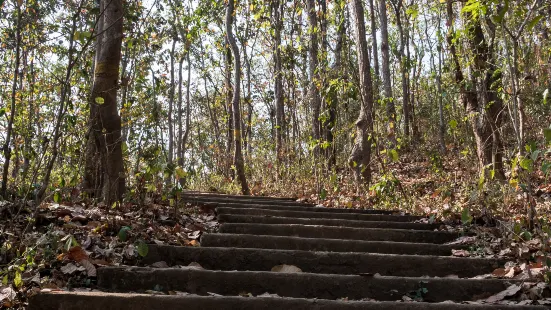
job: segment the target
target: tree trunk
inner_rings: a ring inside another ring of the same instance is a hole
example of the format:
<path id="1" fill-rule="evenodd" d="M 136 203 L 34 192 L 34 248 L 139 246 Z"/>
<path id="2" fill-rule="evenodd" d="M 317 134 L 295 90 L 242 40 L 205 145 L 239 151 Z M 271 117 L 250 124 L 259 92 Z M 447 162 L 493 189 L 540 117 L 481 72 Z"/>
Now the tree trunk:
<path id="1" fill-rule="evenodd" d="M 396 147 L 396 111 L 395 104 L 392 92 L 392 83 L 390 69 L 390 57 L 389 48 L 388 27 L 386 3 L 386 0 L 379 0 L 379 13 L 380 17 L 381 39 L 382 67 L 382 72 L 384 93 L 383 102 L 386 102 L 386 112 L 388 120 L 388 141 L 391 148 Z"/>
<path id="2" fill-rule="evenodd" d="M 227 117 L 227 130 L 226 159 L 226 172 L 227 176 L 233 179 L 234 174 L 231 168 L 231 155 L 232 151 L 234 130 L 233 126 L 232 97 L 231 74 L 231 66 L 232 56 L 230 47 L 228 46 L 225 51 L 225 98 Z M 226 43 L 230 44 L 226 39 Z"/>
<path id="3" fill-rule="evenodd" d="M 16 102 L 18 83 L 17 83 L 20 64 L 21 40 L 21 14 L 22 16 L 21 5 L 15 0 L 16 12 L 16 25 L 15 52 L 14 67 L 12 87 L 11 97 L 10 114 L 6 131 L 6 139 L 3 147 L 4 161 L 2 177 L 2 185 L 0 191 L 0 197 L 7 198 L 8 173 L 10 164 L 11 154 L 11 142 L 13 126 L 16 112 Z"/>
<path id="4" fill-rule="evenodd" d="M 168 103 L 169 104 L 168 111 L 168 135 L 169 133 L 168 142 L 168 153 L 167 164 L 169 169 L 173 169 L 174 153 L 174 132 L 173 111 L 175 95 L 175 54 L 175 49 L 178 38 L 176 27 L 172 27 L 172 46 L 170 52 L 170 83 Z M 172 176 L 168 176 L 165 180 L 165 184 L 168 189 L 172 183 Z M 181 80 L 178 81 L 181 83 Z"/>
<path id="5" fill-rule="evenodd" d="M 320 141 L 320 121 L 319 121 L 321 105 L 321 100 L 317 83 L 319 83 L 320 79 L 318 64 L 318 49 L 317 18 L 317 14 L 315 4 L 315 0 L 307 0 L 307 8 L 309 24 L 310 39 L 308 52 L 309 60 L 309 98 L 312 111 L 312 138 L 317 145 Z M 319 145 L 314 148 L 315 157 L 319 152 Z"/>
<path id="6" fill-rule="evenodd" d="M 245 174 L 244 163 L 241 146 L 241 127 L 240 106 L 241 62 L 239 53 L 239 49 L 232 31 L 234 8 L 234 0 L 228 0 L 226 11 L 226 35 L 232 51 L 234 60 L 234 88 L 232 101 L 233 111 L 235 151 L 234 156 L 234 164 L 238 180 L 241 186 L 242 193 L 245 195 L 250 195 L 250 191 L 247 182 Z"/>
<path id="7" fill-rule="evenodd" d="M 447 0 L 447 10 L 449 29 L 447 39 L 453 61 L 456 83 L 460 86 L 461 99 L 465 107 L 475 138 L 480 176 L 485 176 L 490 168 L 494 170 L 496 179 L 504 179 L 502 156 L 502 144 L 499 129 L 501 125 L 502 103 L 497 93 L 501 76 L 497 71 L 497 67 L 493 64 L 492 53 L 483 35 L 480 19 L 469 20 L 471 16 L 466 16 L 466 27 L 469 42 L 474 54 L 473 59 L 473 64 L 470 69 L 476 73 L 472 75 L 482 77 L 480 84 L 475 76 L 470 82 L 473 86 L 469 86 L 461 70 L 457 48 L 453 39 L 454 28 L 453 5 L 453 0 Z"/>
<path id="8" fill-rule="evenodd" d="M 109 205 L 122 199 L 125 189 L 124 163 L 122 154 L 121 127 L 121 119 L 118 113 L 117 97 L 118 81 L 123 33 L 123 7 L 122 0 L 100 0 L 100 17 L 98 25 L 94 79 L 90 101 L 90 131 L 88 136 L 85 178 L 85 188 L 92 196 L 97 198 L 101 197 L 104 202 Z"/>
<path id="9" fill-rule="evenodd" d="M 371 153 L 371 133 L 373 126 L 372 112 L 373 106 L 373 88 L 372 84 L 371 73 L 365 27 L 364 10 L 362 0 L 352 0 L 353 12 L 355 16 L 356 31 L 355 32 L 360 82 L 361 106 L 359 116 L 356 122 L 356 132 L 355 143 L 348 161 L 350 166 L 354 172 L 357 185 L 360 186 L 360 184 L 369 185 L 371 178 L 371 171 L 369 166 Z"/>
<path id="10" fill-rule="evenodd" d="M 336 148 L 334 144 L 334 136 L 333 131 L 336 124 L 337 112 L 337 108 L 339 101 L 339 94 L 337 89 L 332 89 L 330 98 L 327 100 L 328 116 L 328 120 L 326 123 L 326 140 L 329 144 L 329 146 L 326 150 L 326 154 L 328 166 L 328 171 L 331 171 L 336 165 Z M 338 24 L 337 29 L 337 37 L 335 47 L 335 61 L 331 69 L 332 79 L 342 79 L 342 54 L 344 39 L 345 34 L 346 36 L 346 23 L 344 11 L 337 4 L 336 15 L 336 19 Z"/>
<path id="11" fill-rule="evenodd" d="M 275 128 L 276 144 L 276 157 L 278 164 L 278 171 L 284 154 L 283 149 L 283 133 L 285 132 L 284 123 L 284 95 L 282 79 L 283 71 L 282 73 L 281 44 L 281 34 L 283 23 L 282 24 L 283 16 L 283 6 L 280 2 L 280 0 L 273 1 L 271 6 L 272 14 L 272 23 L 274 31 L 274 45 L 273 50 L 274 72 L 275 113 L 276 124 Z"/>

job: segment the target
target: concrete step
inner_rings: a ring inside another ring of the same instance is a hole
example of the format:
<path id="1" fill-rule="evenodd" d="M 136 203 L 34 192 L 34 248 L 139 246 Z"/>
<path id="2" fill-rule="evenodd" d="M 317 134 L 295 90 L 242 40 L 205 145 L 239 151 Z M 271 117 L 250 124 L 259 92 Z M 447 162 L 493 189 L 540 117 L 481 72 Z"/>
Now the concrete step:
<path id="1" fill-rule="evenodd" d="M 345 310 L 360 309 L 383 310 L 421 310 L 444 309 L 450 310 L 477 309 L 483 310 L 512 309 L 546 309 L 538 306 L 501 306 L 445 303 L 403 302 L 340 301 L 293 298 L 269 297 L 212 296 L 184 295 L 162 295 L 128 294 L 93 292 L 74 292 L 58 291 L 60 292 L 41 293 L 30 298 L 29 310 L 94 310 L 98 309 L 107 310 L 185 310 L 207 310 L 211 309 L 224 310 L 278 310 L 282 309 L 297 310 Z"/>
<path id="2" fill-rule="evenodd" d="M 233 203 L 235 202 L 227 203 L 209 202 L 199 203 L 199 204 L 208 206 L 217 207 L 242 208 L 251 208 L 264 209 L 284 211 L 296 211 L 317 212 L 340 213 L 370 214 L 388 214 L 390 215 L 395 214 L 399 215 L 399 211 L 393 210 L 357 209 L 341 208 L 332 208 L 309 206 L 287 206 L 268 204 L 251 204 Z"/>
<path id="3" fill-rule="evenodd" d="M 161 268 L 157 269 L 147 268 L 106 267 L 98 269 L 98 286 L 104 289 L 117 292 L 132 291 L 141 292 L 146 290 L 179 291 L 202 295 L 212 293 L 231 296 L 245 293 L 259 295 L 267 292 L 285 297 L 331 299 L 347 298 L 359 300 L 365 298 L 369 298 L 381 301 L 392 301 L 399 300 L 406 294 L 422 293 L 424 301 L 431 302 L 476 300 L 493 295 L 506 289 L 509 285 L 509 281 L 497 280 L 481 280 L 446 278 L 415 278 L 303 273 L 289 273 L 246 271 L 212 271 L 199 269 L 191 267 L 185 268 Z"/>
<path id="4" fill-rule="evenodd" d="M 220 226 L 219 233 L 227 233 L 261 235 L 292 236 L 311 238 L 340 239 L 357 240 L 382 241 L 410 242 L 421 243 L 444 243 L 449 242 L 460 236 L 456 233 L 435 231 L 408 230 L 400 229 L 360 228 L 322 226 L 310 225 L 286 224 L 260 224 L 238 223 L 225 223 Z"/>
<path id="5" fill-rule="evenodd" d="M 312 204 L 294 201 L 283 200 L 257 199 L 244 196 L 241 198 L 236 197 L 236 198 L 217 197 L 211 196 L 199 196 L 183 195 L 180 200 L 187 202 L 195 204 L 214 203 L 230 203 L 251 204 L 255 204 L 257 205 L 262 204 L 269 205 L 292 206 L 307 206 L 314 207 L 314 205 Z"/>
<path id="6" fill-rule="evenodd" d="M 401 222 L 411 222 L 422 219 L 424 217 L 407 215 L 406 216 L 381 214 L 371 214 L 332 212 L 325 212 L 325 210 L 300 211 L 282 210 L 273 210 L 261 208 L 251 208 L 217 207 L 215 211 L 219 214 L 245 215 L 260 216 L 272 216 L 281 217 L 304 218 L 317 218 L 338 219 L 353 220 L 376 221 Z"/>
<path id="7" fill-rule="evenodd" d="M 364 228 L 387 228 L 402 229 L 425 230 L 431 230 L 437 228 L 438 224 L 402 222 L 370 221 L 347 220 L 339 219 L 309 218 L 295 218 L 285 217 L 263 216 L 242 215 L 222 214 L 218 214 L 218 221 L 222 223 L 247 223 L 270 224 L 292 224 L 315 225 Z"/>
<path id="8" fill-rule="evenodd" d="M 224 198 L 246 199 L 264 201 L 262 200 L 267 200 L 290 201 L 297 201 L 297 199 L 292 197 L 283 197 L 261 196 L 253 196 L 239 195 L 223 194 L 221 193 L 209 192 L 191 191 L 187 190 L 182 193 L 182 195 L 187 196 L 205 197 Z"/>
<path id="9" fill-rule="evenodd" d="M 274 266 L 284 264 L 299 267 L 302 271 L 310 273 L 343 274 L 373 274 L 377 273 L 383 276 L 399 276 L 410 277 L 433 276 L 443 277 L 451 275 L 462 277 L 472 277 L 483 274 L 488 274 L 506 262 L 480 258 L 463 258 L 444 256 L 373 254 L 359 253 L 315 252 L 288 250 L 235 248 L 184 247 L 149 245 L 149 254 L 144 260 L 144 264 L 150 264 L 160 261 L 166 261 L 170 266 L 179 265 L 186 266 L 193 262 L 198 262 L 204 269 L 213 270 L 271 271 Z"/>
<path id="10" fill-rule="evenodd" d="M 257 248 L 312 251 L 349 252 L 380 253 L 395 254 L 430 255 L 449 256 L 452 249 L 464 249 L 468 247 L 464 245 L 448 245 L 425 243 L 391 242 L 385 241 L 371 241 L 332 239 L 306 238 L 293 237 L 289 236 L 274 236 L 231 234 L 215 234 L 204 234 L 201 238 L 201 245 L 205 247 L 224 247 Z"/>

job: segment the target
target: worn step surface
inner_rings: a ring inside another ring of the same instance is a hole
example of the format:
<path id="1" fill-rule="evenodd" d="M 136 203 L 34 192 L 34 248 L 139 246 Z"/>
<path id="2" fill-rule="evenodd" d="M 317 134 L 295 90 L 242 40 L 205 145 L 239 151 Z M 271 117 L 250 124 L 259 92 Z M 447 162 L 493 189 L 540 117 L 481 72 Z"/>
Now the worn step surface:
<path id="1" fill-rule="evenodd" d="M 267 203 L 248 204 L 238 203 L 229 203 L 205 202 L 200 204 L 202 205 L 216 207 L 243 208 L 266 209 L 270 210 L 287 211 L 297 211 L 316 212 L 339 213 L 369 214 L 385 214 L 390 215 L 395 214 L 399 215 L 399 212 L 395 210 L 380 210 L 372 209 L 332 208 L 312 206 L 303 206 L 295 205 L 291 206 L 271 204 Z"/>
<path id="2" fill-rule="evenodd" d="M 293 217 L 296 218 L 316 218 L 339 219 L 352 220 L 375 221 L 404 222 L 412 222 L 425 218 L 420 216 L 403 215 L 373 214 L 349 213 L 341 213 L 317 211 L 302 211 L 280 210 L 274 210 L 258 208 L 244 208 L 222 207 L 217 207 L 215 211 L 219 214 L 248 215 L 259 216 Z"/>
<path id="3" fill-rule="evenodd" d="M 426 230 L 431 230 L 437 228 L 438 224 L 403 222 L 371 221 L 345 220 L 341 219 L 308 218 L 294 218 L 286 217 L 264 216 L 241 215 L 223 214 L 219 214 L 217 218 L 220 223 L 246 223 L 269 224 L 292 224 L 315 225 L 364 228 L 386 228 L 403 229 Z"/>
<path id="4" fill-rule="evenodd" d="M 508 287 L 508 282 L 501 280 L 473 280 L 469 279 L 394 277 L 302 273 L 287 273 L 248 271 L 213 271 L 194 268 L 161 268 L 157 269 L 143 268 L 104 267 L 98 270 L 98 285 L 103 289 L 115 291 L 135 291 L 139 292 L 147 290 L 178 291 L 183 291 L 194 294 L 205 295 L 211 292 L 222 295 L 236 295 L 244 293 L 259 295 L 267 292 L 286 297 L 332 299 L 347 298 L 357 300 L 368 298 L 384 301 L 395 301 L 412 292 L 426 291 L 422 299 L 431 302 L 439 302 L 448 300 L 459 301 L 477 300 L 495 294 L 504 290 Z"/>
<path id="5" fill-rule="evenodd" d="M 265 204 L 285 206 L 307 206 L 314 207 L 313 204 L 295 201 L 283 200 L 276 200 L 264 199 L 260 200 L 248 197 L 249 196 L 243 196 L 243 198 L 210 197 L 194 196 L 186 195 L 181 196 L 182 201 L 199 204 L 204 203 L 211 203 L 209 204 L 217 203 L 229 203 L 250 204 L 257 205 L 261 204 Z"/>
<path id="6" fill-rule="evenodd" d="M 394 242 L 333 239 L 307 238 L 287 236 L 243 235 L 245 234 L 227 234 L 219 233 L 213 234 L 209 233 L 202 236 L 200 242 L 202 246 L 209 247 L 223 247 L 255 248 L 278 249 L 292 250 L 315 251 L 379 253 L 394 254 L 429 255 L 446 256 L 451 255 L 451 249 L 464 249 L 468 246 L 462 245 L 451 245 L 424 243 Z"/>
<path id="7" fill-rule="evenodd" d="M 237 309 L 244 310 L 279 310 L 283 309 L 296 310 L 345 310 L 360 309 L 383 310 L 416 310 L 445 309 L 449 310 L 478 309 L 482 310 L 487 309 L 491 310 L 502 309 L 545 309 L 537 306 L 510 306 L 472 305 L 445 303 L 394 302 L 342 301 L 272 297 L 207 296 L 187 295 L 171 295 L 166 296 L 139 294 L 127 294 L 92 292 L 53 292 L 44 293 L 31 297 L 30 310 L 94 310 L 98 309 L 109 310 L 129 309 L 138 310 L 198 310 L 221 309 L 233 310 Z"/>
<path id="8" fill-rule="evenodd" d="M 401 229 L 361 228 L 323 226 L 290 224 L 261 224 L 239 223 L 226 223 L 221 225 L 220 230 L 221 233 L 230 233 L 260 235 L 295 236 L 309 238 L 344 239 L 355 240 L 386 241 L 413 242 L 420 243 L 445 243 L 456 239 L 459 235 L 456 233 L 437 231 L 407 230 Z"/>
<path id="9" fill-rule="evenodd" d="M 210 270 L 217 270 L 270 271 L 274 266 L 284 264 L 299 267 L 303 272 L 314 273 L 339 274 L 379 274 L 383 276 L 399 276 L 410 277 L 433 276 L 443 277 L 453 275 L 460 277 L 472 277 L 482 274 L 490 273 L 506 262 L 491 259 L 475 258 L 444 257 L 420 255 L 402 255 L 324 252 L 314 252 L 290 250 L 260 249 L 236 248 L 182 247 L 150 245 L 148 254 L 144 260 L 144 264 L 150 264 L 160 261 L 164 261 L 171 265 L 188 265 L 193 262 L 197 262 L 204 268 Z"/>
<path id="10" fill-rule="evenodd" d="M 298 199 L 291 197 L 284 197 L 262 196 L 256 196 L 236 195 L 217 193 L 186 190 L 182 194 L 183 196 L 209 198 L 215 198 L 238 199 L 246 199 L 262 201 L 266 200 L 285 201 L 291 201 L 295 202 Z"/>

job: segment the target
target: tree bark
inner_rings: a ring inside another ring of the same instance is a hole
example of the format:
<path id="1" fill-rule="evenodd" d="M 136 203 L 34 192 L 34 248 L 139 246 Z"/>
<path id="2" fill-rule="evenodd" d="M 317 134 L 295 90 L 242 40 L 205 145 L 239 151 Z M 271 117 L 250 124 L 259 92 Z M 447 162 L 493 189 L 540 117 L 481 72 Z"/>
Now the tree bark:
<path id="1" fill-rule="evenodd" d="M 359 116 L 356 122 L 356 133 L 355 142 L 352 151 L 348 160 L 350 167 L 353 169 L 357 185 L 360 186 L 360 184 L 369 185 L 371 178 L 370 162 L 371 150 L 371 135 L 373 127 L 372 111 L 373 107 L 373 88 L 371 76 L 371 72 L 365 28 L 364 11 L 362 0 L 353 0 L 352 3 L 356 29 L 355 33 L 359 72 L 360 81 L 361 105 Z"/>
<path id="2" fill-rule="evenodd" d="M 226 36 L 232 50 L 234 61 L 234 88 L 232 101 L 233 111 L 234 133 L 234 146 L 235 150 L 234 157 L 234 164 L 238 180 L 241 186 L 242 193 L 245 195 L 250 195 L 250 190 L 247 183 L 244 166 L 244 162 L 242 153 L 241 132 L 240 102 L 241 68 L 241 62 L 239 53 L 239 49 L 232 31 L 234 8 L 234 0 L 228 0 L 226 11 Z"/>
<path id="3" fill-rule="evenodd" d="M 98 25 L 94 79 L 90 101 L 90 131 L 88 136 L 85 178 L 85 189 L 94 197 L 102 199 L 108 205 L 121 200 L 125 191 L 124 163 L 122 154 L 121 119 L 118 113 L 117 97 L 118 81 L 123 33 L 123 7 L 122 0 L 100 0 L 100 17 Z"/>
<path id="4" fill-rule="evenodd" d="M 285 132 L 284 125 L 284 95 L 282 78 L 283 74 L 281 52 L 280 48 L 281 46 L 281 34 L 283 23 L 282 24 L 283 16 L 283 6 L 280 2 L 280 0 L 276 0 L 271 3 L 272 17 L 272 23 L 274 31 L 273 62 L 274 60 L 274 82 L 276 125 L 275 131 L 276 141 L 276 157 L 278 164 L 278 170 L 284 154 L 283 147 L 283 133 Z"/>
<path id="5" fill-rule="evenodd" d="M 309 98 L 312 111 L 312 119 L 311 123 L 312 127 L 312 139 L 318 144 L 321 137 L 320 134 L 320 121 L 319 121 L 321 106 L 321 100 L 317 84 L 320 80 L 318 55 L 318 49 L 317 18 L 317 14 L 315 4 L 315 0 L 307 0 L 307 8 L 309 24 L 310 39 L 308 52 L 309 60 Z M 319 153 L 319 146 L 314 147 L 314 154 L 316 157 Z"/>
<path id="6" fill-rule="evenodd" d="M 386 102 L 386 112 L 388 120 L 388 138 L 389 146 L 392 148 L 396 147 L 396 111 L 395 104 L 392 92 L 392 83 L 390 69 L 390 56 L 389 49 L 388 26 L 386 0 L 379 0 L 379 14 L 380 18 L 381 40 L 382 66 L 382 71 L 384 95 L 383 102 Z"/>
<path id="7" fill-rule="evenodd" d="M 481 82 L 474 77 L 470 81 L 473 86 L 469 86 L 462 72 L 456 45 L 453 36 L 454 31 L 453 0 L 447 0 L 447 10 L 449 30 L 447 40 L 452 58 L 455 74 L 455 81 L 460 86 L 461 98 L 466 110 L 473 132 L 477 148 L 478 165 L 481 176 L 485 176 L 490 168 L 494 170 L 496 179 L 504 179 L 504 173 L 502 155 L 502 143 L 499 128 L 501 124 L 502 102 L 497 93 L 501 76 L 493 61 L 492 52 L 485 39 L 479 18 L 469 21 L 470 16 L 466 16 L 466 27 L 470 47 L 474 53 L 471 70 L 475 72 L 474 76 L 481 76 Z"/>
<path id="8" fill-rule="evenodd" d="M 6 132 L 6 138 L 3 147 L 4 161 L 2 177 L 2 185 L 0 191 L 0 196 L 7 199 L 7 189 L 9 170 L 11 155 L 11 142 L 13 126 L 16 112 L 16 101 L 18 84 L 17 82 L 19 74 L 18 75 L 20 64 L 21 40 L 21 5 L 15 0 L 16 12 L 16 29 L 15 48 L 14 71 L 13 76 L 11 96 L 10 115 Z"/>

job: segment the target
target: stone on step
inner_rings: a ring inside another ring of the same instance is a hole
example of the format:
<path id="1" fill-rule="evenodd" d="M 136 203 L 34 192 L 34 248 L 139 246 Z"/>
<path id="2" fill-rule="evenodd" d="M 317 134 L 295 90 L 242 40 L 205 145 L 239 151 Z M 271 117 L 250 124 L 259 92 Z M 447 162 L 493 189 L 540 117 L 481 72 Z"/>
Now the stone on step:
<path id="1" fill-rule="evenodd" d="M 399 276 L 410 277 L 433 276 L 443 277 L 453 275 L 460 277 L 471 277 L 490 273 L 505 263 L 497 260 L 480 258 L 462 258 L 446 256 L 406 255 L 326 252 L 314 252 L 290 250 L 260 249 L 234 248 L 184 247 L 150 245 L 148 255 L 144 259 L 144 264 L 150 264 L 161 261 L 165 261 L 170 265 L 181 265 L 186 266 L 196 261 L 204 268 L 210 270 L 229 270 L 269 271 L 275 266 L 283 264 L 296 266 L 304 272 L 313 273 L 340 274 L 373 274 L 377 273 L 383 276 Z"/>
<path id="2" fill-rule="evenodd" d="M 381 253 L 392 254 L 433 255 L 447 256 L 451 254 L 451 249 L 464 249 L 469 246 L 463 245 L 450 245 L 423 243 L 393 242 L 381 241 L 371 241 L 328 239 L 306 238 L 283 236 L 243 235 L 241 234 L 220 234 L 204 234 L 201 238 L 201 245 L 207 247 L 221 247 L 260 248 L 312 251 L 347 252 Z"/>
<path id="3" fill-rule="evenodd" d="M 252 215 L 257 216 L 270 216 L 283 217 L 306 218 L 320 218 L 337 219 L 354 220 L 377 221 L 402 222 L 411 222 L 424 218 L 420 216 L 405 215 L 405 216 L 398 215 L 376 214 L 346 213 L 324 212 L 323 210 L 319 211 L 302 211 L 280 210 L 274 210 L 259 208 L 249 208 L 217 207 L 215 211 L 219 214 Z"/>
<path id="4" fill-rule="evenodd" d="M 411 242 L 422 243 L 444 243 L 449 242 L 460 236 L 456 233 L 440 231 L 409 230 L 401 229 L 361 228 L 339 227 L 309 225 L 287 224 L 260 224 L 238 223 L 226 223 L 221 225 L 219 232 L 224 233 L 246 234 L 259 235 L 293 236 L 309 238 L 341 239 L 356 240 L 383 241 Z"/>
<path id="5" fill-rule="evenodd" d="M 271 224 L 293 224 L 316 225 L 348 227 L 367 228 L 388 228 L 403 229 L 426 230 L 431 230 L 439 226 L 437 224 L 402 222 L 370 221 L 347 220 L 339 219 L 309 218 L 297 218 L 283 217 L 263 216 L 220 214 L 218 214 L 218 221 L 222 223 L 248 223 Z"/>
<path id="6" fill-rule="evenodd" d="M 383 277 L 375 275 L 349 275 L 265 272 L 251 271 L 212 271 L 200 269 L 194 267 L 180 268 L 161 268 L 157 269 L 147 268 L 106 267 L 98 269 L 98 286 L 104 289 L 117 292 L 126 291 L 133 291 L 140 292 L 148 290 L 175 291 L 182 291 L 194 294 L 205 295 L 212 293 L 230 296 L 249 293 L 256 295 L 267 293 L 274 294 L 285 297 L 331 299 L 347 298 L 356 300 L 367 298 L 383 301 L 391 301 L 400 300 L 404 295 L 423 291 L 423 300 L 429 302 L 477 300 L 488 297 L 504 290 L 510 285 L 509 281 L 497 280 L 481 280 L 446 278 L 419 278 L 397 277 Z"/>
<path id="7" fill-rule="evenodd" d="M 299 310 L 354 310 L 358 309 L 385 310 L 420 310 L 443 309 L 452 310 L 475 309 L 497 309 L 491 305 L 471 305 L 448 303 L 427 303 L 417 302 L 413 303 L 395 302 L 349 301 L 339 301 L 312 299 L 272 297 L 209 296 L 187 295 L 157 295 L 90 292 L 74 292 L 58 291 L 60 292 L 41 293 L 30 298 L 29 310 L 94 310 L 98 309 L 107 310 L 201 310 L 209 309 L 226 310 L 278 310 L 282 309 Z M 499 309 L 545 309 L 537 306 L 499 306 Z"/>
<path id="8" fill-rule="evenodd" d="M 231 203 L 227 203 L 205 202 L 199 204 L 215 207 L 243 208 L 252 208 L 273 210 L 286 211 L 297 211 L 316 212 L 339 213 L 369 214 L 395 214 L 400 212 L 396 210 L 392 210 L 358 209 L 332 208 L 309 206 L 285 206 L 269 204 L 253 204 Z"/>

